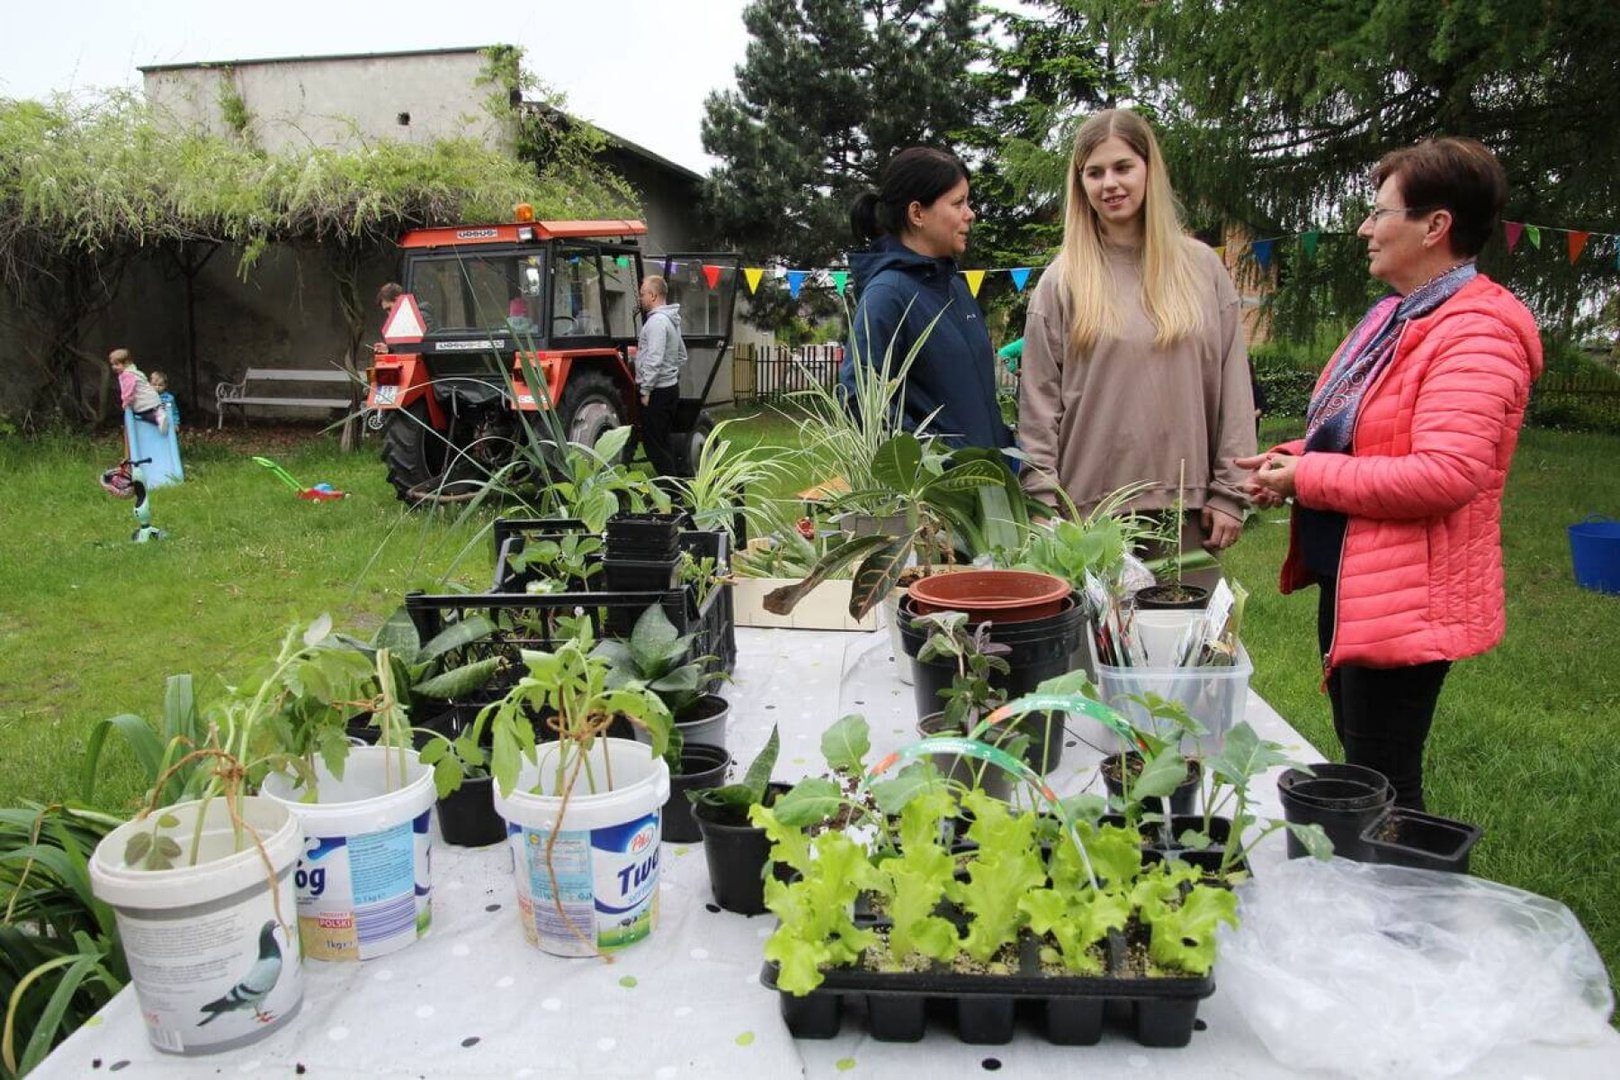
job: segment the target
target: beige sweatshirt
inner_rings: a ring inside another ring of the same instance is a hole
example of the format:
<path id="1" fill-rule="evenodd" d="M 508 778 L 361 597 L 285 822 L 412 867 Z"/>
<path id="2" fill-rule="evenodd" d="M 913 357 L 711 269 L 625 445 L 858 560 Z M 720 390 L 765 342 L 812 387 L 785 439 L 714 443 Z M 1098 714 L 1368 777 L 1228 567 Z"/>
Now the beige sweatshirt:
<path id="1" fill-rule="evenodd" d="M 1157 509 L 1175 505 L 1180 462 L 1185 459 L 1185 505 L 1189 510 L 1208 505 L 1240 517 L 1246 505 L 1241 489 L 1244 475 L 1231 461 L 1256 453 L 1256 428 L 1247 353 L 1239 315 L 1239 296 L 1220 258 L 1206 245 L 1189 239 L 1202 283 L 1203 330 L 1163 348 L 1154 344 L 1155 331 L 1142 305 L 1139 252 L 1106 249 L 1125 323 L 1119 336 L 1101 338 L 1085 357 L 1074 355 L 1068 344 L 1070 307 L 1056 267 L 1048 269 L 1034 291 L 1026 319 L 1017 440 L 1032 462 L 1021 474 L 1028 492 L 1055 505 L 1054 477 L 1084 513 L 1120 486 L 1146 480 L 1159 485 L 1131 503 L 1133 509 Z"/>

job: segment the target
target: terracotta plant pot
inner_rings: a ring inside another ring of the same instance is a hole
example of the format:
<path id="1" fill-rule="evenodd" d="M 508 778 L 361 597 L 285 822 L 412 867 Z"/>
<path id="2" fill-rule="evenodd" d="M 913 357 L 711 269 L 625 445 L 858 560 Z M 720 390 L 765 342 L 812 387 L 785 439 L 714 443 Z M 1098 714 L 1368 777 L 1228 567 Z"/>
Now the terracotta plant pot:
<path id="1" fill-rule="evenodd" d="M 1030 621 L 1056 614 L 1072 591 L 1069 582 L 1054 576 L 1030 571 L 1008 570 L 975 570 L 929 576 L 912 584 L 908 590 L 915 614 L 924 615 L 942 611 L 959 611 L 967 613 L 969 625 L 989 620 L 999 624 Z"/>

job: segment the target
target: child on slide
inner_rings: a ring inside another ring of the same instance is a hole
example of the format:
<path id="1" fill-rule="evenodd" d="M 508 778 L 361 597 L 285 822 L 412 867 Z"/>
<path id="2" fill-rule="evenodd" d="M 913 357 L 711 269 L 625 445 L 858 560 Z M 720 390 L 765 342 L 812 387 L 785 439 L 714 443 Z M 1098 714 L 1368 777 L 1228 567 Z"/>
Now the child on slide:
<path id="1" fill-rule="evenodd" d="M 166 434 L 168 429 L 167 412 L 158 393 L 135 365 L 129 349 L 119 348 L 109 352 L 108 362 L 118 379 L 122 407 L 130 409 L 138 419 L 157 426 L 160 432 Z"/>

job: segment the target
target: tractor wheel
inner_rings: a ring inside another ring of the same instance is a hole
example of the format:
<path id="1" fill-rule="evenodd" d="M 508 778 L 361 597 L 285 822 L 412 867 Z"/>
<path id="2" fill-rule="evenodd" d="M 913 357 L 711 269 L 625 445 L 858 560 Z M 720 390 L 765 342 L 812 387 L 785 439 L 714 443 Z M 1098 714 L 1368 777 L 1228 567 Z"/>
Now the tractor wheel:
<path id="1" fill-rule="evenodd" d="M 571 372 L 560 401 L 560 417 L 563 429 L 569 441 L 593 448 L 604 433 L 626 423 L 627 410 L 618 386 L 609 374 L 599 369 Z"/>
<path id="2" fill-rule="evenodd" d="M 410 405 L 387 413 L 382 432 L 382 458 L 387 468 L 387 476 L 399 499 L 408 503 L 419 501 L 410 494 L 413 488 L 439 475 L 444 469 L 446 445 L 445 435 L 430 428 L 426 399 L 419 399 Z"/>
<path id="3" fill-rule="evenodd" d="M 715 426 L 711 416 L 705 411 L 700 411 L 692 431 L 676 433 L 675 455 L 682 475 L 691 478 L 695 473 L 702 454 L 703 448 Z"/>

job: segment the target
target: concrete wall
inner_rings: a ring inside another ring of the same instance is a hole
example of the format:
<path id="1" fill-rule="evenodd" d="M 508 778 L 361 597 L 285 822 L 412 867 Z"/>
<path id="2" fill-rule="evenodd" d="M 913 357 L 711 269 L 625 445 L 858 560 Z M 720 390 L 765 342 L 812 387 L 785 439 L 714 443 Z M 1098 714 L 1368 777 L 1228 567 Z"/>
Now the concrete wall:
<path id="1" fill-rule="evenodd" d="M 476 83 L 486 64 L 477 49 L 359 57 L 243 61 L 236 64 L 144 69 L 146 99 L 184 124 L 220 135 L 230 135 L 220 100 L 229 91 L 243 99 L 249 118 L 248 136 L 270 153 L 314 147 L 354 147 L 363 141 L 387 138 L 418 144 L 449 137 L 471 137 L 495 146 L 499 129 L 485 106 L 493 87 Z"/>

